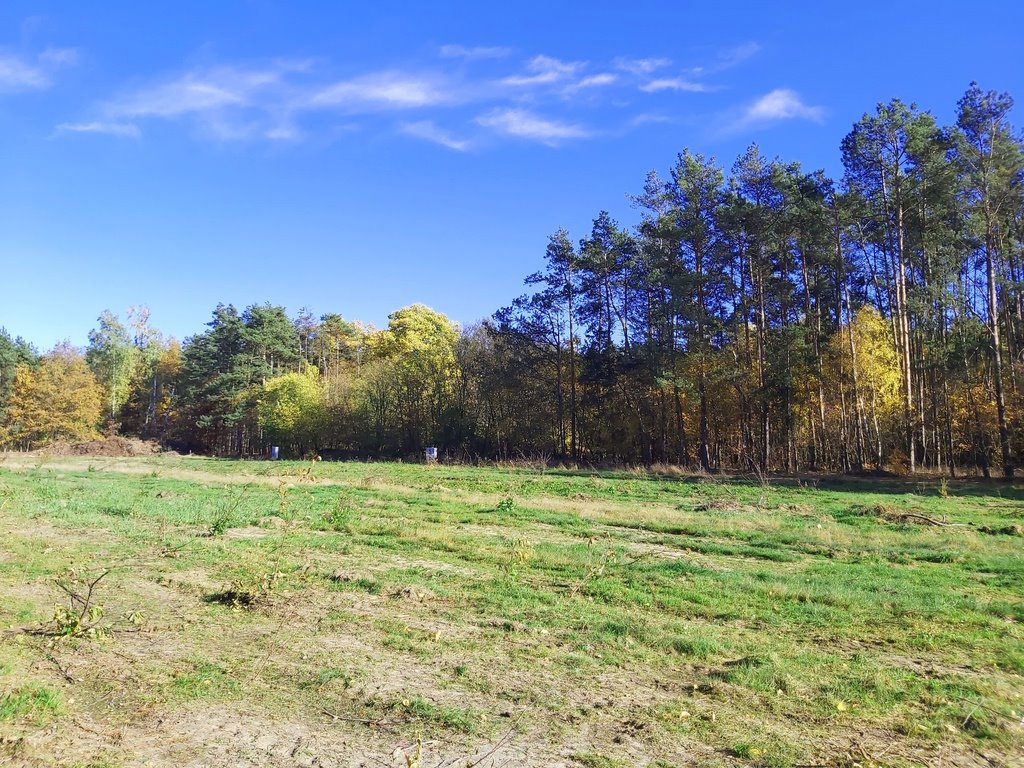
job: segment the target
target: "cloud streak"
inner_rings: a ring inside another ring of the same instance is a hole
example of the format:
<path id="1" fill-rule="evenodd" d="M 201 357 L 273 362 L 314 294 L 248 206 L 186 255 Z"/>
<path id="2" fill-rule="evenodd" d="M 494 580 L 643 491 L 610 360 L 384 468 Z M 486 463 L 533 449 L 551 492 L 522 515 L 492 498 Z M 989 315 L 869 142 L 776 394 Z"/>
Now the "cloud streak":
<path id="1" fill-rule="evenodd" d="M 215 110 L 249 107 L 262 108 L 272 104 L 282 105 L 295 86 L 288 79 L 290 75 L 307 71 L 311 65 L 308 61 L 278 62 L 267 67 L 247 68 L 226 66 L 192 71 L 127 92 L 105 104 L 102 109 L 108 114 L 116 116 L 172 118 Z"/>
<path id="2" fill-rule="evenodd" d="M 41 64 L 49 67 L 56 68 L 75 66 L 79 63 L 79 53 L 77 49 L 73 48 L 57 48 L 51 47 L 44 50 L 38 57 Z"/>
<path id="3" fill-rule="evenodd" d="M 554 84 L 573 77 L 586 66 L 586 62 L 564 62 L 555 58 L 544 55 L 537 55 L 528 62 L 525 69 L 528 74 L 522 74 L 506 77 L 501 82 L 506 85 L 520 87 L 524 87 Z"/>
<path id="4" fill-rule="evenodd" d="M 488 128 L 501 135 L 536 141 L 554 147 L 565 140 L 587 138 L 592 134 L 580 125 L 545 119 L 524 109 L 497 109 L 476 118 L 475 122 L 483 127 Z"/>
<path id="5" fill-rule="evenodd" d="M 619 76 L 609 73 L 601 73 L 595 75 L 589 76 L 582 79 L 575 87 L 580 88 L 587 88 L 607 86 L 611 85 L 617 82 Z"/>
<path id="6" fill-rule="evenodd" d="M 183 79 L 158 86 L 150 90 L 138 92 L 111 106 L 110 111 L 112 115 L 131 117 L 154 117 L 173 118 L 192 113 L 198 113 L 230 106 L 244 106 L 248 101 L 248 95 L 243 91 L 224 86 L 215 81 L 193 76 L 188 76 Z"/>
<path id="7" fill-rule="evenodd" d="M 457 58 L 471 61 L 491 59 L 500 59 L 509 56 L 512 52 L 511 48 L 497 46 L 487 47 L 468 47 L 460 45 L 442 45 L 439 51 L 441 57 L 446 58 Z"/>
<path id="8" fill-rule="evenodd" d="M 622 57 L 618 57 L 612 60 L 612 66 L 617 69 L 638 76 L 649 75 L 655 71 L 671 65 L 672 61 L 667 58 L 655 58 L 633 59 Z"/>
<path id="9" fill-rule="evenodd" d="M 261 67 L 224 66 L 191 70 L 185 73 L 153 81 L 122 92 L 96 106 L 88 119 L 67 122 L 63 125 L 110 126 L 132 125 L 140 134 L 146 121 L 162 120 L 186 122 L 198 129 L 199 135 L 219 141 L 238 141 L 255 139 L 296 141 L 303 135 L 293 122 L 291 102 L 298 93 L 295 77 L 310 71 L 311 61 L 276 61 Z"/>
<path id="10" fill-rule="evenodd" d="M 650 81 L 640 86 L 638 89 L 646 93 L 655 93 L 663 91 L 677 91 L 699 93 L 709 92 L 715 89 L 711 86 L 682 78 L 664 78 Z"/>
<path id="11" fill-rule="evenodd" d="M 393 72 L 384 72 L 337 82 L 315 93 L 305 106 L 312 108 L 335 107 L 351 110 L 398 109 L 419 108 L 450 103 L 456 100 L 454 93 L 437 79 L 422 75 Z"/>
<path id="12" fill-rule="evenodd" d="M 177 122 L 192 128 L 197 137 L 226 142 L 253 141 L 294 142 L 333 132 L 338 118 L 366 117 L 386 132 L 425 140 L 458 152 L 479 145 L 483 128 L 490 136 L 535 141 L 551 146 L 595 136 L 594 116 L 584 121 L 574 117 L 574 111 L 613 108 L 617 114 L 608 118 L 618 125 L 636 125 L 621 114 L 638 92 L 652 95 L 641 111 L 647 115 L 660 108 L 657 100 L 675 93 L 704 93 L 719 89 L 698 75 L 667 71 L 673 61 L 663 57 L 629 58 L 620 56 L 602 63 L 562 59 L 542 53 L 514 62 L 490 64 L 486 75 L 480 76 L 464 62 L 507 59 L 513 51 L 503 46 L 441 45 L 430 62 L 340 75 L 326 59 L 278 59 L 254 63 L 195 67 L 137 83 L 56 127 L 55 134 L 92 133 L 137 138 L 156 121 Z M 0 87 L 42 88 L 48 81 L 47 72 L 77 63 L 77 52 L 72 49 L 48 49 L 32 61 L 0 54 Z M 816 108 L 784 98 L 788 92 L 772 93 L 737 118 L 753 123 L 781 119 L 771 115 L 814 117 Z M 757 53 L 756 43 L 721 52 L 715 67 L 730 66 Z M 545 116 L 553 107 L 560 118 Z"/>
<path id="13" fill-rule="evenodd" d="M 728 48 L 720 52 L 715 63 L 711 67 L 712 70 L 718 72 L 730 69 L 741 64 L 759 53 L 762 49 L 761 44 L 752 41 L 743 44 Z"/>
<path id="14" fill-rule="evenodd" d="M 131 123 L 124 123 L 93 121 L 85 123 L 64 123 L 57 126 L 56 133 L 77 133 L 104 134 L 117 137 L 138 139 L 142 136 L 138 127 Z"/>
<path id="15" fill-rule="evenodd" d="M 399 124 L 399 133 L 435 143 L 455 151 L 467 151 L 471 146 L 470 140 L 459 139 L 435 125 L 433 121 L 425 120 L 415 122 Z"/>
<path id="16" fill-rule="evenodd" d="M 78 61 L 78 51 L 70 48 L 48 48 L 33 59 L 22 55 L 0 52 L 0 92 L 17 92 L 48 89 L 53 85 L 55 74 L 60 69 L 76 65 Z"/>

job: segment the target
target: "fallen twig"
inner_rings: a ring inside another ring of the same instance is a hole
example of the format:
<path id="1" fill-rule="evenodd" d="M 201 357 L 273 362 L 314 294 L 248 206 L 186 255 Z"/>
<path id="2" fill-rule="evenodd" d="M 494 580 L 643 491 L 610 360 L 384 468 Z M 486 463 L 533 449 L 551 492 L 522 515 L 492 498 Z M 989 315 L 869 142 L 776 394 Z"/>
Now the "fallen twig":
<path id="1" fill-rule="evenodd" d="M 339 720 L 347 722 L 353 722 L 381 728 L 389 729 L 393 726 L 402 725 L 403 723 L 399 721 L 377 720 L 342 715 L 331 711 L 325 708 L 321 708 L 321 711 L 335 720 Z"/>
<path id="2" fill-rule="evenodd" d="M 899 520 L 903 521 L 910 520 L 917 520 L 929 525 L 941 527 L 949 527 L 955 525 L 950 523 L 938 520 L 922 515 L 914 513 L 899 513 L 897 516 Z"/>
<path id="3" fill-rule="evenodd" d="M 514 733 L 516 726 L 512 725 L 506 732 L 487 752 L 474 762 L 466 764 L 466 768 L 475 768 L 486 759 L 491 756 L 510 739 L 511 735 Z"/>
<path id="4" fill-rule="evenodd" d="M 62 666 L 58 660 L 51 654 L 47 654 L 46 658 L 53 664 L 64 679 L 71 684 L 77 683 L 75 679 L 70 673 L 66 667 Z"/>
<path id="5" fill-rule="evenodd" d="M 1019 720 L 1004 713 L 968 698 L 954 695 L 949 695 L 949 698 L 955 699 L 969 703 L 973 705 L 977 708 L 980 708 L 1016 724 L 1019 723 L 1024 722 L 1024 719 Z"/>

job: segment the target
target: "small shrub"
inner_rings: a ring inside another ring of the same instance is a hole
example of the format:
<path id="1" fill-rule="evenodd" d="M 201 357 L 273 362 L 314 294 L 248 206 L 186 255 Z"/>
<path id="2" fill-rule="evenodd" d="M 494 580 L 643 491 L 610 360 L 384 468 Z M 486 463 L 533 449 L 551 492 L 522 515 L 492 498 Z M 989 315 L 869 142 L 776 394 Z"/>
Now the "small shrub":
<path id="1" fill-rule="evenodd" d="M 523 565 L 529 562 L 533 557 L 533 547 L 531 542 L 526 538 L 517 538 L 507 542 L 509 565 Z"/>
<path id="2" fill-rule="evenodd" d="M 56 606 L 52 621 L 54 626 L 53 633 L 60 636 L 70 637 L 79 636 L 90 636 L 94 637 L 103 633 L 97 626 L 103 616 L 103 610 L 101 606 L 93 605 L 83 612 L 68 607 Z"/>
<path id="3" fill-rule="evenodd" d="M 247 489 L 243 488 L 241 492 L 232 500 L 228 503 L 221 506 L 207 527 L 207 536 L 216 537 L 224 534 L 227 530 L 235 525 L 236 513 L 246 493 Z"/>
<path id="4" fill-rule="evenodd" d="M 496 512 L 504 514 L 510 514 L 515 511 L 516 505 L 514 498 L 510 495 L 503 498 L 498 504 L 495 509 Z"/>
<path id="5" fill-rule="evenodd" d="M 94 579 L 71 572 L 55 580 L 56 585 L 68 596 L 68 605 L 55 607 L 51 628 L 48 633 L 56 636 L 71 637 L 87 636 L 95 637 L 103 634 L 104 630 L 99 626 L 104 614 L 103 607 L 96 603 L 96 591 L 100 582 L 110 571 L 104 571 Z"/>
<path id="6" fill-rule="evenodd" d="M 232 515 L 228 512 L 222 511 L 212 520 L 208 527 L 207 532 L 210 537 L 217 537 L 223 535 L 232 525 Z"/>
<path id="7" fill-rule="evenodd" d="M 353 523 L 357 522 L 358 516 L 350 501 L 348 494 L 340 493 L 334 505 L 327 513 L 322 516 L 323 524 L 328 528 L 332 530 L 339 531 L 351 532 Z"/>

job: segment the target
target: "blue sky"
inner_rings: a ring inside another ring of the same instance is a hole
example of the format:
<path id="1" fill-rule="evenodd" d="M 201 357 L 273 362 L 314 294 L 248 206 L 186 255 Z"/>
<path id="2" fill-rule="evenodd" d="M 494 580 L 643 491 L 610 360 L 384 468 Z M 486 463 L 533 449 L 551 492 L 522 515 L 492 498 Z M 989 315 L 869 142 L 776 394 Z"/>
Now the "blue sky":
<path id="1" fill-rule="evenodd" d="M 46 349 L 64 337 L 82 345 L 99 312 L 148 304 L 153 324 L 180 339 L 202 330 L 215 304 L 266 302 L 385 325 L 389 312 L 419 300 L 465 324 L 481 319 L 522 292 L 522 278 L 540 266 L 548 235 L 562 226 L 578 241 L 602 208 L 627 226 L 638 220 L 629 202 L 650 169 L 666 170 L 684 147 L 718 158 L 727 168 L 753 140 L 768 154 L 840 175 L 839 142 L 859 116 L 893 97 L 916 102 L 946 124 L 970 81 L 1024 98 L 1020 42 L 1024 11 L 1016 2 L 971 2 L 969 17 L 960 2 L 603 3 L 303 3 L 297 2 L 33 3 L 10 0 L 0 7 L 0 325 Z"/>

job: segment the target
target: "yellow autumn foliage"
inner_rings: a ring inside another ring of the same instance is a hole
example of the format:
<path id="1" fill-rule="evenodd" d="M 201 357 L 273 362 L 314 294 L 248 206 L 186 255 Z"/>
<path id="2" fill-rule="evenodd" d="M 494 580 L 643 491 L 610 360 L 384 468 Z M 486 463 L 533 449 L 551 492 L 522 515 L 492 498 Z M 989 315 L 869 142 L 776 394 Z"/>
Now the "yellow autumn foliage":
<path id="1" fill-rule="evenodd" d="M 57 440 L 87 440 L 97 437 L 97 427 L 102 417 L 103 390 L 80 353 L 68 344 L 61 344 L 42 357 L 37 368 L 23 365 L 17 367 L 0 440 L 6 444 L 26 448 L 35 448 Z"/>
<path id="2" fill-rule="evenodd" d="M 317 440 L 323 429 L 326 418 L 324 398 L 324 388 L 316 368 L 311 366 L 301 373 L 288 373 L 268 380 L 264 385 L 258 401 L 257 410 L 260 424 L 266 438 L 276 444 L 287 446 L 298 456 L 315 447 Z"/>
<path id="3" fill-rule="evenodd" d="M 832 339 L 833 363 L 841 363 L 845 371 L 851 370 L 851 364 L 855 362 L 861 396 L 873 404 L 880 417 L 899 417 L 902 412 L 903 402 L 902 378 L 899 359 L 893 340 L 892 327 L 873 307 L 865 306 L 857 312 L 851 326 L 843 326 Z M 856 349 L 856 361 L 850 356 L 849 335 L 851 331 Z"/>

